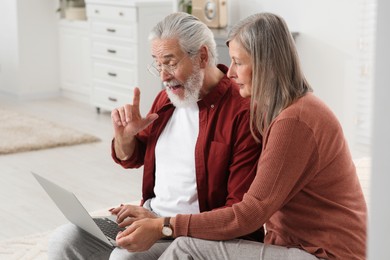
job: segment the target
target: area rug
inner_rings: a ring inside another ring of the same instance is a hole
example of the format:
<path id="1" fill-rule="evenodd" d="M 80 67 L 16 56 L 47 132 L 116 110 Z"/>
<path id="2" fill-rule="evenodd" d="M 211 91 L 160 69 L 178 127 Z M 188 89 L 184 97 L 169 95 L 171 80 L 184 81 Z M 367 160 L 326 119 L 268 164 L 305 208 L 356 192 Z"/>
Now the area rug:
<path id="1" fill-rule="evenodd" d="M 5 260 L 47 260 L 47 247 L 48 239 L 51 233 L 52 232 L 46 232 L 20 237 L 0 241 L 0 259 Z"/>
<path id="2" fill-rule="evenodd" d="M 71 128 L 54 123 L 50 121 L 29 115 L 19 113 L 1 108 L 0 109 L 0 155 L 51 148 L 62 146 L 74 145 L 99 141 L 100 139 L 92 135 L 81 132 Z"/>
<path id="3" fill-rule="evenodd" d="M 0 240 L 0 260 L 47 260 L 48 258 L 47 254 L 48 246 L 48 242 L 51 235 L 53 231 L 48 231 L 44 232 L 41 232 L 24 236 Z M 107 207 L 90 212 L 91 217 L 102 216 L 107 216 L 111 214 L 108 209 L 117 206 Z M 139 205 L 139 201 L 132 201 L 125 204 Z"/>

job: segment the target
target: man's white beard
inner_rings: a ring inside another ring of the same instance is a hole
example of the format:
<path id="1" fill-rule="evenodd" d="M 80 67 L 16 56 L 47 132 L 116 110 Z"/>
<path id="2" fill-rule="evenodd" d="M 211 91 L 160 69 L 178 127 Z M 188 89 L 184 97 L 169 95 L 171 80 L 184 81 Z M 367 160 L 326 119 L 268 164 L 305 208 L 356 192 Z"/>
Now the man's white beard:
<path id="1" fill-rule="evenodd" d="M 185 107 L 195 103 L 199 100 L 199 94 L 203 84 L 204 76 L 204 72 L 197 66 L 196 66 L 192 75 L 188 78 L 184 84 L 182 84 L 178 81 L 174 80 L 168 82 L 164 82 L 165 87 L 170 85 L 174 86 L 179 84 L 184 86 L 184 98 L 182 98 L 173 93 L 169 87 L 166 87 L 166 92 L 169 98 L 175 107 Z"/>

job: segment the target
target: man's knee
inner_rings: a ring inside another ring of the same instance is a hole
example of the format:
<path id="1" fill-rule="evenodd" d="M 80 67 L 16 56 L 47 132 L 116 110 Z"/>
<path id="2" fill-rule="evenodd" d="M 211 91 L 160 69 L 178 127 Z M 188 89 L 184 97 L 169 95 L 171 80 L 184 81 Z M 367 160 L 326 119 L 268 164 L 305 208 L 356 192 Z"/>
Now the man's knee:
<path id="1" fill-rule="evenodd" d="M 80 234 L 80 229 L 76 226 L 72 224 L 65 224 L 55 229 L 49 240 L 49 248 L 52 248 L 51 244 L 52 245 L 62 245 L 64 246 L 74 244 L 73 240 L 74 241 L 77 241 L 81 235 Z"/>
<path id="2" fill-rule="evenodd" d="M 55 229 L 53 233 L 50 237 L 48 244 L 48 253 L 49 259 L 63 259 L 64 255 L 66 255 L 70 252 L 75 251 L 77 246 L 81 244 L 80 241 L 82 241 L 83 231 L 75 225 L 71 224 L 65 224 Z"/>
<path id="3" fill-rule="evenodd" d="M 136 252 L 132 253 L 127 251 L 127 250 L 119 248 L 115 248 L 112 252 L 110 256 L 110 260 L 124 259 L 129 260 L 152 260 L 159 259 L 159 257 L 163 254 L 166 249 L 170 245 L 170 241 L 159 241 L 153 245 L 149 250 L 141 252 Z"/>

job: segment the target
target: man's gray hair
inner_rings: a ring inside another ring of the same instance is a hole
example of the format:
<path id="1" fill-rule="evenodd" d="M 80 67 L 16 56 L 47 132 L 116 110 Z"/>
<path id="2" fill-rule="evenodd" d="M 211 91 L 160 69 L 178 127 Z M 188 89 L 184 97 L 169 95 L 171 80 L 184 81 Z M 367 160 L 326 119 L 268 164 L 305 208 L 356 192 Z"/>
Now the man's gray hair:
<path id="1" fill-rule="evenodd" d="M 202 22 L 197 18 L 189 14 L 182 12 L 176 12 L 167 16 L 154 27 L 150 33 L 149 38 L 150 42 L 156 39 L 178 39 L 181 50 L 192 55 L 197 54 L 201 47 L 205 45 L 208 49 L 209 57 L 209 65 L 216 65 L 217 61 L 216 43 L 212 31 Z"/>

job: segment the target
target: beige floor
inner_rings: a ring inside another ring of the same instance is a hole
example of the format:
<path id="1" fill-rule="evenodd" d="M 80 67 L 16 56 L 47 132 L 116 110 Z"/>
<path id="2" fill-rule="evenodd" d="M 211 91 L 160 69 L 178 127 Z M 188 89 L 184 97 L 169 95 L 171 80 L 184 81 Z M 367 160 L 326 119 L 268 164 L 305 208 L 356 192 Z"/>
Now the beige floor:
<path id="1" fill-rule="evenodd" d="M 92 211 L 127 201 L 132 201 L 140 199 L 141 187 L 142 169 L 128 170 L 123 169 L 112 161 L 110 154 L 110 143 L 112 136 L 111 122 L 109 113 L 105 112 L 97 114 L 94 107 L 64 98 L 58 98 L 30 101 L 16 101 L 0 96 L 0 107 L 6 108 L 44 118 L 94 135 L 98 137 L 103 141 L 97 143 L 80 145 L 7 155 L 0 155 L 0 228 L 0 240 L 46 231 L 50 230 L 67 221 L 29 172 L 36 172 L 48 178 L 67 189 L 73 191 L 88 211 Z"/>

